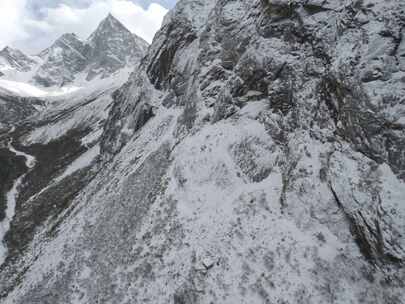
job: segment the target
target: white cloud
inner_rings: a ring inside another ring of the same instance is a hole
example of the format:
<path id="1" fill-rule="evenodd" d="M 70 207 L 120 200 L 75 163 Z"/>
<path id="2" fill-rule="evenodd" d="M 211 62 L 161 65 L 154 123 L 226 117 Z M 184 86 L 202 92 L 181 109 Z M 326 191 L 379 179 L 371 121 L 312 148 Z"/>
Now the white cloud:
<path id="1" fill-rule="evenodd" d="M 93 0 L 87 8 L 81 8 L 69 6 L 65 4 L 61 4 L 53 8 L 45 7 L 41 10 L 41 14 L 42 18 L 39 20 L 32 17 L 27 11 L 25 5 L 27 0 L 0 0 L 0 27 L 2 30 L 0 36 L 0 47 L 11 44 L 24 49 L 29 52 L 37 52 L 42 49 L 47 47 L 58 37 L 67 32 L 72 32 L 77 34 L 82 38 L 87 38 L 100 22 L 110 12 L 117 18 L 132 32 L 151 42 L 156 31 L 159 29 L 164 16 L 168 12 L 165 8 L 156 3 L 151 4 L 145 9 L 129 0 Z"/>
<path id="2" fill-rule="evenodd" d="M 153 3 L 149 6 L 147 10 L 143 10 L 140 6 L 136 5 L 132 2 L 128 1 L 120 1 L 112 1 L 112 7 L 111 11 L 113 15 L 119 18 L 121 22 L 123 22 L 131 32 L 135 33 L 143 38 L 150 43 L 152 40 L 154 35 L 161 25 L 163 18 L 168 10 L 158 4 Z"/>
<path id="3" fill-rule="evenodd" d="M 4 46 L 10 44 L 17 39 L 23 39 L 27 37 L 27 35 L 21 22 L 24 18 L 26 0 L 1 0 L 0 3 L 0 46 Z"/>

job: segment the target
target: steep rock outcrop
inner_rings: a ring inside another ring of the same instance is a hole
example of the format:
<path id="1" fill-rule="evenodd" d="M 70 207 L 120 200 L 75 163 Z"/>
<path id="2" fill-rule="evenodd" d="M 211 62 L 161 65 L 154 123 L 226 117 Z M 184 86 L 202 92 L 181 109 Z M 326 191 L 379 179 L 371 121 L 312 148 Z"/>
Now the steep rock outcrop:
<path id="1" fill-rule="evenodd" d="M 403 159 L 404 74 L 402 53 L 403 4 L 401 0 L 386 1 L 366 0 L 362 1 L 212 0 L 182 0 L 166 18 L 139 69 L 116 94 L 102 137 L 103 169 L 75 199 L 52 239 L 44 238 L 45 225 L 31 245 L 33 253 L 24 257 L 26 268 L 20 268 L 21 284 L 9 287 L 3 295 L 5 303 L 47 302 L 74 303 L 404 303 L 405 221 Z"/>
<path id="2" fill-rule="evenodd" d="M 44 63 L 39 68 L 34 77 L 34 81 L 45 87 L 57 85 L 61 86 L 65 84 L 73 81 L 77 73 L 80 73 L 84 69 L 89 58 L 87 56 L 85 52 L 85 44 L 74 34 L 64 34 L 50 47 L 40 53 L 39 56 L 43 59 Z"/>
<path id="3" fill-rule="evenodd" d="M 86 45 L 87 48 L 86 55 L 90 60 L 88 70 L 87 80 L 90 80 L 98 76 L 104 78 L 109 76 L 118 70 L 136 63 L 145 55 L 148 45 L 144 40 L 131 33 L 126 27 L 110 14 L 100 24 L 87 40 Z"/>
<path id="4" fill-rule="evenodd" d="M 37 63 L 34 59 L 26 55 L 19 50 L 8 47 L 6 47 L 0 51 L 0 70 L 6 71 L 11 69 L 15 69 L 20 72 L 27 72 L 31 70 Z"/>

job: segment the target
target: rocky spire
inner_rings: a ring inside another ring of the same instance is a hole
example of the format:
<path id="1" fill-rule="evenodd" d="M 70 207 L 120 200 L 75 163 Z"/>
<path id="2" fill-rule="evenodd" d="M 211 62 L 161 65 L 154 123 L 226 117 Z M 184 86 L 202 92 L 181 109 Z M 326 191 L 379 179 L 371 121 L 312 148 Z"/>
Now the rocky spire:
<path id="1" fill-rule="evenodd" d="M 97 75 L 101 75 L 101 77 L 106 77 L 121 68 L 140 59 L 145 54 L 145 45 L 138 42 L 142 39 L 135 39 L 133 34 L 118 20 L 113 15 L 109 14 L 100 24 L 96 30 L 91 34 L 87 41 L 88 46 L 88 56 L 91 60 L 88 78 L 89 81 Z"/>

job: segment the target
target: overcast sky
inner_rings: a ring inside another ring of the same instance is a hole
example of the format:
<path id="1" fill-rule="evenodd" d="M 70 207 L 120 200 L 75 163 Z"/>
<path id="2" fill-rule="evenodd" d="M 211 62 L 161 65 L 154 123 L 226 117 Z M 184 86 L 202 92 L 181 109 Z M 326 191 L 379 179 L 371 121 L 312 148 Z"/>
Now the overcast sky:
<path id="1" fill-rule="evenodd" d="M 7 45 L 18 48 L 27 53 L 34 54 L 51 45 L 54 40 L 64 33 L 76 33 L 82 38 L 87 38 L 91 32 L 95 29 L 101 20 L 107 16 L 110 12 L 117 18 L 130 30 L 150 42 L 155 32 L 159 29 L 162 20 L 167 11 L 175 5 L 176 0 L 154 0 L 150 1 L 144 0 L 0 0 L 0 49 Z"/>

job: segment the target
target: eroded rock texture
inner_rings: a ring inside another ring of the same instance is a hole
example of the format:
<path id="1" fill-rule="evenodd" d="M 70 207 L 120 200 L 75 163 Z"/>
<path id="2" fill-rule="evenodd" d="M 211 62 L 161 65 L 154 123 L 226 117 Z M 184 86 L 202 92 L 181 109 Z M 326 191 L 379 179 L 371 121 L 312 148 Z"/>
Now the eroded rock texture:
<path id="1" fill-rule="evenodd" d="M 405 257 L 405 156 L 404 152 L 405 6 L 402 0 L 381 1 L 305 0 L 183 0 L 169 13 L 141 65 L 128 83 L 117 92 L 102 137 L 103 169 L 77 196 L 51 238 L 45 233 L 49 228 L 45 223 L 29 245 L 32 250 L 18 261 L 18 277 L 12 285 L 0 271 L 0 286 L 4 303 L 362 303 L 404 303 Z"/>

